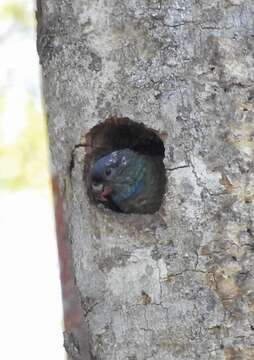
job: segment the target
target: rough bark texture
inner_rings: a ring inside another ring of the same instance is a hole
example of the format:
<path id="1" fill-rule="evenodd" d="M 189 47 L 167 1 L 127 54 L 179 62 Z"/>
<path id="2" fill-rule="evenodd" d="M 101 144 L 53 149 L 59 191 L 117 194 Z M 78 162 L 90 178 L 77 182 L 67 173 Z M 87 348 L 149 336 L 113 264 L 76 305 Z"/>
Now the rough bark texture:
<path id="1" fill-rule="evenodd" d="M 80 292 L 85 321 L 88 323 L 92 358 L 104 360 L 227 359 L 254 359 L 254 281 L 253 274 L 254 252 L 254 181 L 253 140 L 254 136 L 253 113 L 254 90 L 253 55 L 254 32 L 253 27 L 254 5 L 253 0 L 71 0 L 43 0 L 39 9 L 38 49 L 42 66 L 44 90 L 53 163 L 64 195 L 69 228 L 69 240 L 72 244 L 76 281 Z M 167 134 L 165 142 L 168 184 L 164 202 L 159 212 L 154 215 L 124 215 L 90 204 L 83 179 L 85 148 L 80 145 L 85 134 L 95 125 L 112 115 L 125 116 Z"/>

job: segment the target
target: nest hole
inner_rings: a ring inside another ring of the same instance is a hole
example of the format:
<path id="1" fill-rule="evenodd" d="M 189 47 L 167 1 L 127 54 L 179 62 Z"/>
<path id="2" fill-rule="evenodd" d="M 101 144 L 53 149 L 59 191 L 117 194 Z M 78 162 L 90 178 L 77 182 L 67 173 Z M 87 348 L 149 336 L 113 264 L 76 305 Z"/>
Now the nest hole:
<path id="1" fill-rule="evenodd" d="M 167 135 L 164 133 L 160 133 L 153 129 L 147 127 L 142 123 L 138 123 L 125 117 L 121 118 L 117 117 L 112 117 L 107 119 L 103 122 L 93 127 L 87 134 L 85 138 L 85 147 L 86 151 L 85 162 L 84 177 L 87 188 L 87 192 L 90 200 L 94 203 L 100 202 L 94 195 L 91 185 L 91 170 L 96 162 L 103 157 L 108 155 L 118 150 L 129 149 L 146 157 L 151 157 L 152 161 L 156 162 L 161 170 L 160 179 L 160 184 L 158 194 L 161 200 L 160 205 L 165 191 L 166 178 L 166 174 L 163 161 L 165 154 L 165 150 L 163 140 Z M 127 212 L 120 209 L 112 204 L 112 200 L 107 202 L 103 202 L 104 206 L 109 207 L 111 210 L 119 212 Z M 141 210 L 140 213 L 153 213 L 158 210 L 160 206 L 154 208 Z M 130 213 L 134 212 L 138 213 L 140 211 L 126 211 Z"/>

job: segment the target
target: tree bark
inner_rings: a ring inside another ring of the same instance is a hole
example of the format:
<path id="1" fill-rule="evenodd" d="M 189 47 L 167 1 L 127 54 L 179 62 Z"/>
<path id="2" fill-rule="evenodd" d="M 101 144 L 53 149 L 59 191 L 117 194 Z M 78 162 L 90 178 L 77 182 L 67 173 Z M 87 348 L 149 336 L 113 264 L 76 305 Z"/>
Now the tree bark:
<path id="1" fill-rule="evenodd" d="M 108 360 L 223 359 L 254 359 L 254 282 L 253 278 L 254 248 L 254 145 L 253 105 L 254 95 L 253 47 L 254 35 L 253 23 L 254 3 L 250 0 L 138 0 L 134 1 L 114 0 L 45 0 L 38 3 L 38 50 L 41 63 L 51 151 L 55 171 L 58 177 L 63 197 L 75 272 L 75 281 L 80 294 L 84 320 L 89 330 L 90 355 L 94 359 Z M 155 215 L 132 215 L 120 214 L 90 203 L 83 177 L 85 156 L 84 137 L 92 127 L 111 116 L 127 117 L 165 134 L 165 162 L 168 182 L 164 201 L 160 210 Z M 80 358 L 86 359 L 86 355 L 79 354 Z"/>

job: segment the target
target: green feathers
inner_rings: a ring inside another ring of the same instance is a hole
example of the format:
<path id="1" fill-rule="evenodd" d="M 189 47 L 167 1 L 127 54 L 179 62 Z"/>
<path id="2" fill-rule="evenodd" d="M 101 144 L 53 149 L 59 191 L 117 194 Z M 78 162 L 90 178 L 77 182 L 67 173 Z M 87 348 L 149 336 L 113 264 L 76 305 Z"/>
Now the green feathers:
<path id="1" fill-rule="evenodd" d="M 105 203 L 105 205 L 115 210 L 126 213 L 153 213 L 158 210 L 161 204 L 165 188 L 166 181 L 165 172 L 163 161 L 159 157 L 144 155 L 129 149 L 123 149 L 111 153 L 97 160 L 93 166 L 90 174 L 91 188 L 97 200 Z"/>

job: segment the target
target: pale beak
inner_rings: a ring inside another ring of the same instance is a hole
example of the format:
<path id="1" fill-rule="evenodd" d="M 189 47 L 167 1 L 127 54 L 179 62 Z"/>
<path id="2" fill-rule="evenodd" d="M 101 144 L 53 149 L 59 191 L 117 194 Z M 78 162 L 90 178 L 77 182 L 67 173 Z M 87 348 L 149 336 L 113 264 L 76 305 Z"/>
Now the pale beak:
<path id="1" fill-rule="evenodd" d="M 101 183 L 93 183 L 92 186 L 93 191 L 96 193 L 100 193 L 103 189 L 104 185 Z"/>
<path id="2" fill-rule="evenodd" d="M 101 183 L 92 183 L 92 189 L 96 196 L 100 201 L 104 202 L 108 201 L 108 200 L 107 196 L 112 192 L 112 188 L 109 186 L 105 186 Z"/>

